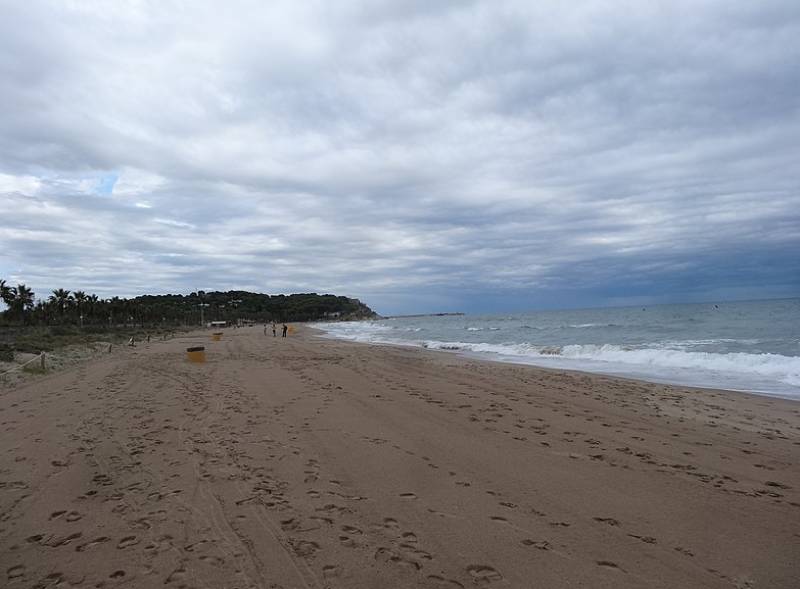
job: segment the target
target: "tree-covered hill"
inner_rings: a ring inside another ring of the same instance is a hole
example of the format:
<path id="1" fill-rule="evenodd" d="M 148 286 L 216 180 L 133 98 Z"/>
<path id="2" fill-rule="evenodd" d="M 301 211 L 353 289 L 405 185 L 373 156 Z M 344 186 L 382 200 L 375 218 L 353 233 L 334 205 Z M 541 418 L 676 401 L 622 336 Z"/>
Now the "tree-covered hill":
<path id="1" fill-rule="evenodd" d="M 185 296 L 179 295 L 145 295 L 130 300 L 133 305 L 139 305 L 157 315 L 160 311 L 176 313 L 185 312 L 193 313 L 195 317 L 199 317 L 201 308 L 206 321 L 217 320 L 234 321 L 238 319 L 260 321 L 310 321 L 335 318 L 344 319 L 360 319 L 373 317 L 377 314 L 366 305 L 357 299 L 327 294 L 308 293 L 285 295 L 271 295 L 244 291 L 210 292 L 200 292 Z"/>
<path id="2" fill-rule="evenodd" d="M 309 321 L 329 319 L 362 319 L 376 316 L 374 311 L 357 299 L 327 294 L 308 293 L 285 295 L 271 295 L 244 291 L 210 292 L 201 291 L 189 294 L 144 295 L 128 299 L 116 297 L 105 299 L 79 291 L 71 292 L 64 289 L 56 289 L 46 298 L 37 297 L 26 285 L 9 286 L 0 279 L 0 295 L 8 308 L 0 314 L 0 324 L 13 325 L 73 325 L 81 327 L 98 326 L 110 327 L 123 325 L 154 326 L 200 325 L 202 321 L 224 320 L 229 322 L 246 321 L 266 322 L 271 321 Z"/>

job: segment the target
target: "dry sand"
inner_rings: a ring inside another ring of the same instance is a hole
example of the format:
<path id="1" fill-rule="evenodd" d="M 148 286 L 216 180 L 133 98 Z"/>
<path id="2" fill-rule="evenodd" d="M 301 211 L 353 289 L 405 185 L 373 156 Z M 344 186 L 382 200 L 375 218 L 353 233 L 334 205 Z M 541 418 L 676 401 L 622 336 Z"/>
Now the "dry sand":
<path id="1" fill-rule="evenodd" d="M 441 352 L 361 345 L 317 339 L 307 328 L 287 339 L 267 337 L 257 328 L 226 331 L 224 341 L 212 344 L 207 333 L 141 346 L 0 393 L 0 587 L 390 588 L 531 587 L 797 588 L 800 584 L 800 403 L 733 393 L 697 390 L 470 360 Z M 185 347 L 205 342 L 209 361 L 203 365 L 185 362 Z"/>

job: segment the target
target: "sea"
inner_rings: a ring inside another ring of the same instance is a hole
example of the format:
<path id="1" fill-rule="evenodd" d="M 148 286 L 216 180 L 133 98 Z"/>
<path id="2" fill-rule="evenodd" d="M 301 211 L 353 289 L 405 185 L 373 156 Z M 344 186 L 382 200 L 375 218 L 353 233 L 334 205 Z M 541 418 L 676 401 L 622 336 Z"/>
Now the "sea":
<path id="1" fill-rule="evenodd" d="M 791 299 L 542 311 L 508 314 L 419 316 L 396 317 L 364 321 L 315 323 L 329 337 L 375 344 L 414 346 L 497 361 L 628 377 L 654 382 L 749 392 L 800 400 L 800 297 Z"/>

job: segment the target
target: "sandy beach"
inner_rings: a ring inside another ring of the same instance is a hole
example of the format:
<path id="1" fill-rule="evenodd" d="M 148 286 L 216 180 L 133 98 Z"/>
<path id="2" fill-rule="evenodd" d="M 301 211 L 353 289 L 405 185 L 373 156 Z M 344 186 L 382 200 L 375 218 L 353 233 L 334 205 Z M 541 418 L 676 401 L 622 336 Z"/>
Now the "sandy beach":
<path id="1" fill-rule="evenodd" d="M 126 349 L 0 392 L 0 587 L 366 588 L 422 587 L 605 588 L 797 588 L 800 574 L 800 403 L 737 393 L 699 390 L 472 360 L 443 352 L 365 345 L 322 339 L 305 327 L 287 339 L 267 337 L 260 328 L 228 330 L 218 343 L 206 331 Z M 187 363 L 186 347 L 206 345 L 206 364 Z"/>

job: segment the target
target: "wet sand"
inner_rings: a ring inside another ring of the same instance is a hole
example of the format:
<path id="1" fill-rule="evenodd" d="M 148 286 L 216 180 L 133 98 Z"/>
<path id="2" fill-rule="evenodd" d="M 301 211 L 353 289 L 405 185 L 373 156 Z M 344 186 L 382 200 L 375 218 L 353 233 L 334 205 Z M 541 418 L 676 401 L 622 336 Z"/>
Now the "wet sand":
<path id="1" fill-rule="evenodd" d="M 307 328 L 286 339 L 265 337 L 261 328 L 228 330 L 220 343 L 203 333 L 126 350 L 0 393 L 0 587 L 388 588 L 531 587 L 796 588 L 800 573 L 800 403 L 727 392 L 694 390 L 590 375 L 484 362 L 425 350 L 378 347 L 319 339 Z M 205 344 L 208 363 L 186 363 L 185 347 Z"/>

